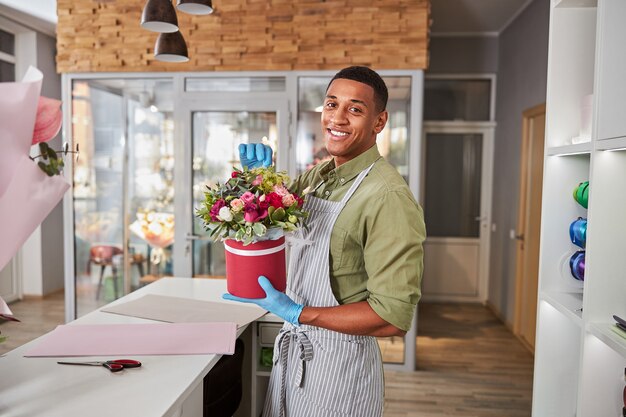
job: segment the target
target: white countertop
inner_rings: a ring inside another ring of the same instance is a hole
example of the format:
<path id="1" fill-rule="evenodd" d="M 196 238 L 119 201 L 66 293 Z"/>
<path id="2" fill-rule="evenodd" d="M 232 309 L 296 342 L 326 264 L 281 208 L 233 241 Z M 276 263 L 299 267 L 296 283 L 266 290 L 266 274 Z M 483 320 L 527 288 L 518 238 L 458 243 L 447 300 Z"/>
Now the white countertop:
<path id="1" fill-rule="evenodd" d="M 0 358 L 0 417 L 32 417 L 36 416 L 57 417 L 143 417 L 172 416 L 179 415 L 183 402 L 198 385 L 217 361 L 220 355 L 192 355 L 140 356 L 132 357 L 142 362 L 142 368 L 126 369 L 118 373 L 112 373 L 104 368 L 57 365 L 58 358 L 24 358 L 22 354 L 39 342 L 39 338 L 12 351 Z M 226 290 L 226 280 L 167 278 L 155 282 L 115 301 L 108 305 L 135 299 L 145 294 L 154 294 L 230 303 L 220 297 Z M 82 324 L 117 323 L 147 323 L 153 321 L 108 313 L 97 310 L 72 322 Z M 113 358 L 93 357 L 84 360 L 117 359 Z M 244 332 L 242 327 L 237 334 Z"/>

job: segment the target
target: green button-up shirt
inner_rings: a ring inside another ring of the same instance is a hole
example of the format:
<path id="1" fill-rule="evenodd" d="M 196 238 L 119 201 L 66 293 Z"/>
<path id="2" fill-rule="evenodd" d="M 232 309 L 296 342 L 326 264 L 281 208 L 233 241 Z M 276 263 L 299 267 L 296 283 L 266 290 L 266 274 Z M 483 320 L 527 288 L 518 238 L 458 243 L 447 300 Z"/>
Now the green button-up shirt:
<path id="1" fill-rule="evenodd" d="M 423 242 L 426 236 L 422 210 L 413 197 L 405 181 L 399 174 L 396 169 L 381 157 L 375 145 L 369 150 L 336 168 L 333 160 L 319 164 L 297 178 L 291 190 L 300 194 L 309 186 L 311 190 L 320 185 L 314 192 L 314 196 L 332 201 L 340 201 L 360 172 L 374 163 L 373 168 L 350 199 L 336 221 L 331 236 L 329 260 L 331 287 L 340 305 L 366 300 L 375 312 L 386 321 L 405 331 L 409 330 L 416 306 L 421 294 L 420 286 L 423 268 Z"/>

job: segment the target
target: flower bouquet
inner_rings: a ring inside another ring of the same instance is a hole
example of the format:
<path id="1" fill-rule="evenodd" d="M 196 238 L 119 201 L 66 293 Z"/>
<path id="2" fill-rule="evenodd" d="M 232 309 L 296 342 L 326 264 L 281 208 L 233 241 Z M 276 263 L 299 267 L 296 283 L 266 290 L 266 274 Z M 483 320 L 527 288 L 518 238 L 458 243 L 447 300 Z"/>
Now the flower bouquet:
<path id="1" fill-rule="evenodd" d="M 174 243 L 174 215 L 170 213 L 147 211 L 140 210 L 137 214 L 137 219 L 129 227 L 132 232 L 146 242 L 153 248 L 150 255 L 150 261 L 157 269 L 160 264 L 164 264 L 168 257 L 165 250 L 169 246 Z"/>
<path id="2" fill-rule="evenodd" d="M 294 231 L 301 227 L 308 214 L 302 210 L 303 199 L 286 188 L 289 178 L 285 172 L 276 172 L 274 167 L 239 170 L 235 168 L 230 177 L 225 183 L 209 187 L 205 194 L 205 198 L 197 212 L 213 240 L 223 240 L 225 245 L 227 285 L 230 294 L 247 298 L 262 298 L 266 295 L 257 283 L 258 275 L 265 275 L 276 289 L 284 291 L 286 287 L 286 276 L 284 232 Z"/>

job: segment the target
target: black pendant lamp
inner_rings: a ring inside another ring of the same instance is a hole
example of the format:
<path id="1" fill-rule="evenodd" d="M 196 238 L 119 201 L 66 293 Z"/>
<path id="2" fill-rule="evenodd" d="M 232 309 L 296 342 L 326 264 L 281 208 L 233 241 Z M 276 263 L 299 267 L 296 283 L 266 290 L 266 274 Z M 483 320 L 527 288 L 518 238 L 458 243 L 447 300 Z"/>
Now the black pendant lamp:
<path id="1" fill-rule="evenodd" d="M 205 15 L 213 13 L 212 0 L 177 0 L 177 4 L 176 8 L 181 11 L 189 14 L 198 15 Z"/>
<path id="2" fill-rule="evenodd" d="M 158 37 L 155 46 L 154 53 L 155 59 L 165 62 L 177 62 L 177 63 L 189 61 L 187 46 L 183 37 L 179 30 L 172 33 L 161 33 Z"/>
<path id="3" fill-rule="evenodd" d="M 141 22 L 141 27 L 151 31 L 163 33 L 172 33 L 178 31 L 178 22 L 176 12 L 170 0 L 148 0 L 145 5 L 142 13 Z"/>

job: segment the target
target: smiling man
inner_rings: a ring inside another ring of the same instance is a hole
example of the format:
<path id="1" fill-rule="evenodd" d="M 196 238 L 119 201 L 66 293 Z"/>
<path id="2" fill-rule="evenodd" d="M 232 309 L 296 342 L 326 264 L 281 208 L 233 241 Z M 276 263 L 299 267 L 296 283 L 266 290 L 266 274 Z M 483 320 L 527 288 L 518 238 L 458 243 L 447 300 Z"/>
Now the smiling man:
<path id="1" fill-rule="evenodd" d="M 274 362 L 263 415 L 267 417 L 286 416 L 290 417 L 383 416 L 384 388 L 382 362 L 375 336 L 402 336 L 410 328 L 420 293 L 425 233 L 422 210 L 414 199 L 405 181 L 392 166 L 381 157 L 376 146 L 376 138 L 388 121 L 386 107 L 388 96 L 386 84 L 378 74 L 366 67 L 350 67 L 337 72 L 327 88 L 321 119 L 327 149 L 334 159 L 318 165 L 297 178 L 292 188 L 300 194 L 307 188 L 312 190 L 305 200 L 305 209 L 310 213 L 306 228 L 295 233 L 291 250 L 287 294 L 276 291 L 263 276 L 258 280 L 268 295 L 262 300 L 241 299 L 227 294 L 225 298 L 257 304 L 283 318 L 286 322 L 275 343 Z M 255 145 L 242 145 L 240 152 L 243 165 L 252 166 L 268 161 L 268 149 Z"/>

